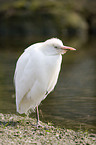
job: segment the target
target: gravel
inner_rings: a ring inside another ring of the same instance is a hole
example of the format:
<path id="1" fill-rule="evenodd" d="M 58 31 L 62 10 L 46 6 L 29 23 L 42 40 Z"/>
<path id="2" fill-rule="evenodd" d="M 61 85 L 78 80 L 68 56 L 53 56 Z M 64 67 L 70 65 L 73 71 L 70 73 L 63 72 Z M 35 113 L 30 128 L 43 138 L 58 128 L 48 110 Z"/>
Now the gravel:
<path id="1" fill-rule="evenodd" d="M 36 119 L 30 118 L 28 116 L 26 117 L 19 116 L 14 114 L 4 114 L 0 113 L 0 145 L 20 145 L 18 144 L 25 145 L 46 145 L 96 145 L 96 134 L 90 133 L 86 131 L 80 131 L 76 132 L 70 129 L 62 129 L 57 127 L 57 128 L 51 125 L 50 123 L 46 124 L 40 121 L 40 124 L 43 125 L 38 127 L 38 128 L 34 125 L 36 125 Z"/>

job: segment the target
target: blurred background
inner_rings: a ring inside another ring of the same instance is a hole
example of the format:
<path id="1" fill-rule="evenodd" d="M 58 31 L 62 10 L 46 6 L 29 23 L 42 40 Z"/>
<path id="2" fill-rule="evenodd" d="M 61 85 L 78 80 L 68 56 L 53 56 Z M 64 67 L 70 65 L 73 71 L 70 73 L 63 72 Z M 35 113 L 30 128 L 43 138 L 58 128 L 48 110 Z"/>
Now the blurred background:
<path id="1" fill-rule="evenodd" d="M 72 129 L 78 130 L 79 129 L 88 130 L 96 133 L 96 1 L 94 0 L 46 0 L 48 1 L 42 0 L 0 0 L 0 113 L 16 113 L 16 108 L 14 95 L 14 88 L 13 79 L 16 61 L 21 54 L 25 48 L 32 44 L 37 42 L 44 41 L 49 38 L 57 37 L 63 41 L 65 45 L 68 45 L 76 48 L 78 50 L 75 52 L 69 52 L 63 56 L 62 70 L 61 71 L 58 82 L 55 88 L 55 91 L 50 94 L 41 104 L 39 108 L 40 110 L 40 119 L 45 122 L 50 122 L 63 128 L 66 127 Z M 35 117 L 34 112 L 29 116 Z"/>

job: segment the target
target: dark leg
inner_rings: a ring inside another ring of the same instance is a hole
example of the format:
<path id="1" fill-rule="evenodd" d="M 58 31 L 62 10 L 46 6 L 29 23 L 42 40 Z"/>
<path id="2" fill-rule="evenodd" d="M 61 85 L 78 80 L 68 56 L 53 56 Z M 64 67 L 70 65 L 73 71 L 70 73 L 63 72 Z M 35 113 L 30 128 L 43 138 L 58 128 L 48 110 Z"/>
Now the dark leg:
<path id="1" fill-rule="evenodd" d="M 43 127 L 44 129 L 44 126 L 39 123 L 39 114 L 38 105 L 36 108 L 36 115 L 37 121 L 37 125 L 34 125 L 38 128 L 39 127 Z"/>
<path id="2" fill-rule="evenodd" d="M 37 105 L 36 110 L 37 110 L 36 113 L 37 123 L 36 127 L 37 125 L 37 129 L 39 127 L 43 127 L 43 128 L 45 127 L 38 122 L 40 122 L 39 119 L 39 110 Z"/>
<path id="3" fill-rule="evenodd" d="M 35 108 L 37 109 L 36 114 L 37 121 L 37 125 L 39 125 L 39 113 L 38 106 Z"/>

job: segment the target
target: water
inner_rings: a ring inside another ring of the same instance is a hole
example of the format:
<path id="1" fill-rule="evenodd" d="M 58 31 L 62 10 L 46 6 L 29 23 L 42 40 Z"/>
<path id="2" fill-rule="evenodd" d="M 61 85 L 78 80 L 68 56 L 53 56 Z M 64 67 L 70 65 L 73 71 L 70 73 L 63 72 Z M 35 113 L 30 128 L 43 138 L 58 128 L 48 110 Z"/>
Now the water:
<path id="1" fill-rule="evenodd" d="M 96 44 L 95 38 L 91 38 L 85 41 L 77 38 L 71 38 L 66 39 L 64 44 L 69 45 L 77 48 L 77 52 L 69 52 L 63 56 L 63 60 L 62 67 L 60 74 L 59 79 L 54 91 L 43 101 L 39 107 L 40 111 L 40 119 L 43 121 L 48 122 L 52 122 L 52 123 L 61 127 L 65 127 L 77 130 L 80 129 L 88 130 L 96 133 L 96 52 L 95 48 Z M 17 59 L 23 51 L 24 47 L 25 48 L 32 43 L 32 42 L 31 38 L 15 38 L 11 40 L 11 39 L 7 38 L 1 39 L 0 37 L 0 92 L 0 112 L 3 113 L 16 113 L 15 99 L 13 95 L 14 93 L 13 77 L 14 73 L 15 65 Z M 36 117 L 34 113 L 30 115 L 34 117 Z"/>

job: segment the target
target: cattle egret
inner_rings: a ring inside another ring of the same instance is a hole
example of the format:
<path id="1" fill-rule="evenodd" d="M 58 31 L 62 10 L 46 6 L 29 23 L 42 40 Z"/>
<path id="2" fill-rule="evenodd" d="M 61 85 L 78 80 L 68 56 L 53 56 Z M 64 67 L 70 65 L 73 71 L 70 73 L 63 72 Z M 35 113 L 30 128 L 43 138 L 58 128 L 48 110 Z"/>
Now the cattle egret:
<path id="1" fill-rule="evenodd" d="M 33 110 L 37 107 L 37 125 L 39 122 L 39 117 L 38 106 L 42 100 L 44 100 L 47 96 L 54 88 L 57 82 L 58 76 L 60 71 L 62 59 L 62 54 L 66 53 L 68 49 L 69 50 L 76 50 L 76 49 L 71 47 L 65 46 L 63 45 L 62 41 L 56 38 L 52 38 L 50 39 L 49 39 L 44 42 L 34 44 L 28 47 L 19 58 L 16 65 L 15 73 L 14 78 L 15 86 L 16 98 L 16 102 L 17 112 L 19 112 L 21 114 L 25 113 L 26 114 L 30 109 Z"/>

